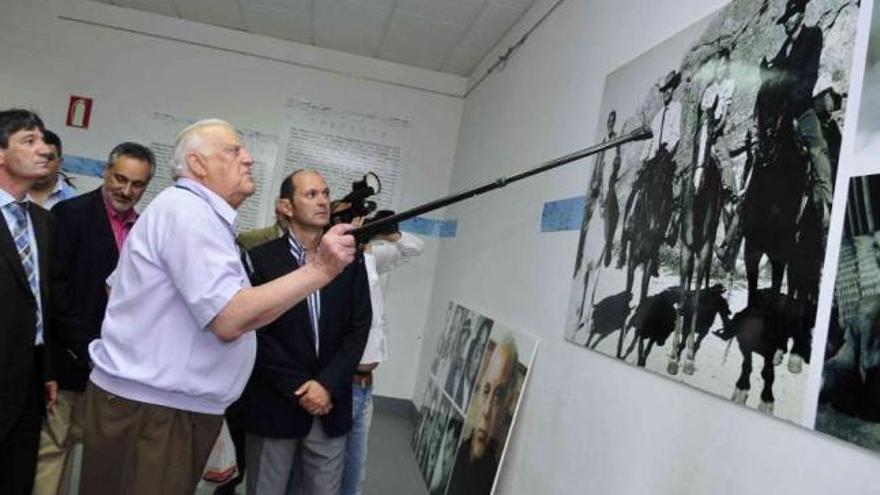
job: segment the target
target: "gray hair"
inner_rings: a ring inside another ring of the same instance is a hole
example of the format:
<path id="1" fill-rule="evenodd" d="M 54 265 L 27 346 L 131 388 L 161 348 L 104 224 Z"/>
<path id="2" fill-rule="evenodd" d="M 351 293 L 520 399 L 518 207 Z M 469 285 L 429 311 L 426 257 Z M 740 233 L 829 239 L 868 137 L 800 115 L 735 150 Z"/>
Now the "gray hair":
<path id="1" fill-rule="evenodd" d="M 224 120 L 215 118 L 201 120 L 183 129 L 176 137 L 172 162 L 172 174 L 174 179 L 181 177 L 187 176 L 189 170 L 186 161 L 186 155 L 192 151 L 202 151 L 204 143 L 201 130 L 210 127 L 226 127 L 234 130 L 234 127 L 228 122 Z"/>

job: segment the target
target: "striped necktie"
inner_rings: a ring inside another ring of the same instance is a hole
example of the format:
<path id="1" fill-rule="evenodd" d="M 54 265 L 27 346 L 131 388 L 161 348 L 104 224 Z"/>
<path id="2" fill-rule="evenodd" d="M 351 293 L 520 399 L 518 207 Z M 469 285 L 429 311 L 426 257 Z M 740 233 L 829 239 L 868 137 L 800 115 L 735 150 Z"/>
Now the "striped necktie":
<path id="1" fill-rule="evenodd" d="M 310 293 L 307 297 L 307 305 L 308 309 L 315 342 L 315 351 L 319 356 L 320 346 L 320 320 L 321 308 L 320 289 Z M 302 268 L 306 263 L 306 250 L 292 232 L 288 236 L 291 253 Z"/>
<path id="2" fill-rule="evenodd" d="M 37 303 L 36 320 L 36 337 L 38 345 L 42 343 L 42 320 L 41 301 L 33 251 L 30 240 L 30 235 L 27 218 L 28 202 L 14 202 L 7 206 L 8 210 L 15 219 L 15 224 L 11 226 L 11 233 L 23 266 L 31 291 L 35 298 Z"/>

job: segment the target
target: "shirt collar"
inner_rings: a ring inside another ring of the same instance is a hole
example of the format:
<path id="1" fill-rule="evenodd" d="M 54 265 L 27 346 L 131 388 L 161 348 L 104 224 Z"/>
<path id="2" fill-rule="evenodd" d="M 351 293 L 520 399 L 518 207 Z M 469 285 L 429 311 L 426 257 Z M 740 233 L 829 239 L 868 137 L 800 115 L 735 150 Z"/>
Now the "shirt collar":
<path id="1" fill-rule="evenodd" d="M 297 259 L 301 261 L 305 254 L 305 250 L 302 244 L 299 240 L 290 228 L 288 231 L 289 242 L 292 250 Z"/>
<path id="2" fill-rule="evenodd" d="M 45 199 L 56 198 L 61 197 L 60 200 L 67 199 L 64 196 L 72 187 L 67 184 L 63 176 L 59 173 L 57 175 L 57 179 L 54 186 Z M 26 195 L 27 200 L 31 202 L 31 196 L 29 191 Z"/>
<path id="3" fill-rule="evenodd" d="M 50 193 L 50 196 L 59 193 L 64 187 L 66 183 L 63 176 L 59 175 L 61 174 L 56 174 L 56 181 L 55 185 Z"/>
<path id="4" fill-rule="evenodd" d="M 176 179 L 175 186 L 188 190 L 205 200 L 222 220 L 227 223 L 230 229 L 234 229 L 234 224 L 237 217 L 236 211 L 220 196 L 202 184 L 186 177 Z"/>
<path id="5" fill-rule="evenodd" d="M 61 200 L 70 198 L 76 194 L 76 189 L 63 174 L 59 173 L 55 188 L 50 196 L 59 197 Z"/>
<path id="6" fill-rule="evenodd" d="M 15 202 L 15 198 L 9 193 L 2 188 L 0 188 L 0 209 L 4 208 L 10 203 Z"/>
<path id="7" fill-rule="evenodd" d="M 4 208 L 9 204 L 15 202 L 19 202 L 9 192 L 2 188 L 0 188 L 0 209 Z M 20 202 L 24 203 L 28 203 L 27 195 L 25 195 L 25 198 Z"/>

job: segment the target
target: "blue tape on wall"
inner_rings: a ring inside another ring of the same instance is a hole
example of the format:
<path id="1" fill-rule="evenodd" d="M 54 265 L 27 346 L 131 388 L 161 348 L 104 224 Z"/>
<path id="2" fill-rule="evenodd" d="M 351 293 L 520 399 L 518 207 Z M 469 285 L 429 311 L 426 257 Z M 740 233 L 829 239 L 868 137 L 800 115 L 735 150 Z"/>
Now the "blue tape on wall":
<path id="1" fill-rule="evenodd" d="M 420 217 L 416 217 L 409 220 L 405 221 L 400 224 L 400 229 L 407 232 L 431 237 L 448 238 L 455 237 L 457 232 L 457 220 L 437 220 Z"/>
<path id="2" fill-rule="evenodd" d="M 104 168 L 105 162 L 88 158 L 70 155 L 64 155 L 64 161 L 62 167 L 62 171 L 77 174 L 89 176 L 100 177 Z"/>
<path id="3" fill-rule="evenodd" d="M 569 198 L 545 203 L 543 208 L 541 224 L 541 232 L 554 232 L 561 231 L 580 230 L 582 223 L 586 196 L 579 196 L 577 197 Z"/>

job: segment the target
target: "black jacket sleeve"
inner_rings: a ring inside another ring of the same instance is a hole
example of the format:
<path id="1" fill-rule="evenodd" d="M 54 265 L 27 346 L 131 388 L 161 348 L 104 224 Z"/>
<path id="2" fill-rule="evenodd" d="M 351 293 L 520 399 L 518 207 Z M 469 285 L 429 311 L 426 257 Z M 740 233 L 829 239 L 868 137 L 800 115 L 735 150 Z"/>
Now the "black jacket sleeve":
<path id="1" fill-rule="evenodd" d="M 257 331 L 257 357 L 255 361 L 254 372 L 263 376 L 284 396 L 296 402 L 297 398 L 294 393 L 303 383 L 312 378 L 311 374 L 298 363 L 270 333 L 267 328 L 262 328 Z M 270 281 L 269 277 L 265 276 L 260 269 L 259 265 L 254 263 L 246 251 L 242 256 L 244 265 L 252 286 L 258 286 Z"/>
<path id="2" fill-rule="evenodd" d="M 53 247 L 50 258 L 49 268 L 51 300 L 48 310 L 48 318 L 56 352 L 66 352 L 79 364 L 88 368 L 88 356 L 87 347 L 90 339 L 80 334 L 84 323 L 73 309 L 71 299 L 71 268 L 81 243 L 81 230 L 78 225 L 82 219 L 66 213 L 63 205 L 57 205 L 52 211 L 56 218 L 52 231 Z"/>

